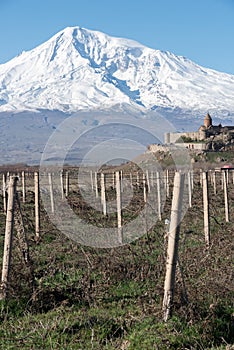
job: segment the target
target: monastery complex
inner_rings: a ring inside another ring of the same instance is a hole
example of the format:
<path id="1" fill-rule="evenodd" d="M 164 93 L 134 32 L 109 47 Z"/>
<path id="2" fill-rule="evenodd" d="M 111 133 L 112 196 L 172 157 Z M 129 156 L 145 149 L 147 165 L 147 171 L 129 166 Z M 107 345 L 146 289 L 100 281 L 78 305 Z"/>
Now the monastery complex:
<path id="1" fill-rule="evenodd" d="M 216 151 L 224 149 L 228 147 L 234 148 L 234 126 L 222 126 L 221 124 L 217 125 L 213 125 L 212 119 L 209 113 L 207 113 L 204 119 L 204 124 L 199 127 L 198 131 L 194 132 L 180 132 L 166 133 L 164 139 L 165 145 L 158 145 L 154 144 L 148 146 L 148 151 L 152 152 L 161 151 L 165 151 L 173 145 L 178 146 L 185 146 L 189 149 L 193 150 Z"/>

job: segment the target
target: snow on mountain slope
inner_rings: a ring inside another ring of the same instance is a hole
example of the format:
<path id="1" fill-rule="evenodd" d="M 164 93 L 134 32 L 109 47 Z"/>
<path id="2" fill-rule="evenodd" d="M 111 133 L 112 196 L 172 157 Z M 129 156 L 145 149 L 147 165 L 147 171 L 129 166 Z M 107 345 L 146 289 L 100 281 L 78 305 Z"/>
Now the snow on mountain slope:
<path id="1" fill-rule="evenodd" d="M 70 27 L 58 33 L 46 42 L 30 51 L 24 52 L 7 63 L 0 65 L 0 164 L 5 163 L 25 162 L 29 164 L 39 164 L 47 141 L 50 137 L 68 117 L 75 113 L 78 127 L 70 129 L 71 135 L 76 134 L 78 129 L 87 122 L 87 112 L 92 124 L 102 125 L 102 121 L 111 123 L 115 118 L 141 126 L 143 135 L 146 122 L 152 129 L 164 131 L 165 123 L 158 124 L 158 113 L 171 123 L 172 128 L 165 131 L 185 130 L 197 130 L 203 121 L 205 113 L 210 112 L 216 124 L 221 122 L 225 125 L 234 124 L 234 76 L 202 67 L 185 58 L 166 52 L 151 49 L 131 40 L 111 37 L 102 33 L 77 27 Z M 78 160 L 84 150 L 75 149 L 77 155 L 73 159 Z M 150 141 L 147 134 L 142 145 Z"/>
<path id="2" fill-rule="evenodd" d="M 201 67 L 186 58 L 177 56 L 171 53 L 151 49 L 131 40 L 111 37 L 102 33 L 77 27 L 69 27 L 53 36 L 50 40 L 30 51 L 24 52 L 7 63 L 0 65 L 0 111 L 35 110 L 40 109 L 57 110 L 65 112 L 72 112 L 87 109 L 110 108 L 117 104 L 129 104 L 145 109 L 154 109 L 158 107 L 173 109 L 178 108 L 191 111 L 220 111 L 220 113 L 234 113 L 234 76 Z"/>

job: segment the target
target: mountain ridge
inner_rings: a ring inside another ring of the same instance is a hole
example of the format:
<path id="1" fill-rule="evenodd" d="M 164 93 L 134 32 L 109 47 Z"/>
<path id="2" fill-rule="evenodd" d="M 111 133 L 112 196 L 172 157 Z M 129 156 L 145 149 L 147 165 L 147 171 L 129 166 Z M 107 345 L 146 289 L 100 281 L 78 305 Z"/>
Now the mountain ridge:
<path id="1" fill-rule="evenodd" d="M 135 41 L 128 39 L 112 37 L 104 33 L 79 27 L 68 27 L 53 36 L 49 40 L 29 51 L 25 52 L 0 66 L 0 111 L 35 110 L 41 109 L 56 110 L 72 113 L 81 110 L 104 108 L 108 109 L 118 104 L 127 104 L 148 110 L 164 108 L 200 111 L 203 113 L 209 111 L 221 114 L 234 113 L 234 75 L 227 74 L 203 67 L 182 56 L 177 56 L 170 52 L 151 49 Z"/>

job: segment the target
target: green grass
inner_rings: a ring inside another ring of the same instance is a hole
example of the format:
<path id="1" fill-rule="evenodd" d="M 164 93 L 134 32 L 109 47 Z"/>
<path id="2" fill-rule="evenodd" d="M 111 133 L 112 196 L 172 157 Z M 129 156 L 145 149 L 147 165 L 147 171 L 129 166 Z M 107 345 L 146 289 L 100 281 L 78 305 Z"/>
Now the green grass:
<path id="1" fill-rule="evenodd" d="M 0 349 L 8 350 L 13 349 L 50 349 L 115 350 L 188 349 L 228 350 L 234 344 L 233 321 L 234 306 L 233 271 L 233 255 L 234 213 L 231 211 L 231 223 L 224 223 L 223 194 L 219 186 L 217 197 L 211 191 L 211 246 L 208 251 L 204 242 L 203 232 L 202 191 L 197 183 L 193 195 L 193 207 L 188 210 L 181 224 L 179 255 L 181 270 L 177 269 L 175 295 L 173 307 L 173 317 L 166 323 L 162 321 L 162 306 L 166 256 L 165 227 L 164 220 L 170 216 L 170 200 L 166 201 L 162 221 L 157 223 L 148 233 L 132 243 L 119 248 L 103 249 L 83 247 L 70 240 L 57 230 L 49 221 L 42 208 L 41 237 L 39 242 L 35 241 L 34 227 L 33 194 L 28 193 L 27 202 L 22 206 L 30 249 L 31 264 L 25 265 L 16 239 L 14 240 L 12 265 L 8 300 L 0 302 Z M 84 206 L 79 194 L 74 192 L 69 198 L 77 214 L 85 216 L 93 223 L 97 222 L 102 227 L 116 225 L 115 215 L 106 218 Z M 140 201 L 132 201 L 124 213 L 126 221 L 132 220 L 142 205 L 142 196 Z M 3 215 L 0 201 L 0 261 L 2 261 L 5 216 Z M 230 195 L 230 204 L 234 201 L 233 186 Z M 113 199 L 114 193 L 110 189 L 109 198 Z M 187 292 L 188 302 L 184 299 Z M 142 195 L 140 188 L 137 195 Z"/>

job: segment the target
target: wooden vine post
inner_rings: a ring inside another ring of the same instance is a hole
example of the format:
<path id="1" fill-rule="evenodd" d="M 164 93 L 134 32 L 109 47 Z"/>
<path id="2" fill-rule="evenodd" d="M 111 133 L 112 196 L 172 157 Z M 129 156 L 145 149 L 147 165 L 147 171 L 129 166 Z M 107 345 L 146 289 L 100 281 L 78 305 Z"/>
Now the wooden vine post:
<path id="1" fill-rule="evenodd" d="M 115 174 L 113 171 L 112 176 L 112 186 L 114 190 L 115 187 Z"/>
<path id="2" fill-rule="evenodd" d="M 50 173 L 48 173 L 49 189 L 50 193 L 51 207 L 51 213 L 54 213 L 54 196 L 53 189 L 52 174 Z"/>
<path id="3" fill-rule="evenodd" d="M 191 173 L 189 170 L 188 175 L 188 188 L 189 204 L 190 209 L 192 206 L 192 186 L 191 177 Z"/>
<path id="4" fill-rule="evenodd" d="M 66 174 L 65 183 L 65 193 L 66 199 L 68 197 L 69 193 L 69 173 L 67 170 Z"/>
<path id="5" fill-rule="evenodd" d="M 120 184 L 121 194 L 123 191 L 124 187 L 123 184 L 124 186 L 123 179 L 123 172 L 124 171 L 120 170 Z"/>
<path id="6" fill-rule="evenodd" d="M 37 239 L 39 239 L 40 235 L 40 203 L 39 186 L 39 174 L 40 173 L 36 172 L 34 174 L 35 195 L 35 234 Z"/>
<path id="7" fill-rule="evenodd" d="M 63 177 L 63 171 L 61 171 L 60 176 L 60 180 L 61 190 L 61 194 L 63 200 L 64 198 L 64 192 Z"/>
<path id="8" fill-rule="evenodd" d="M 95 189 L 95 193 L 97 199 L 98 197 L 98 185 L 97 172 L 95 172 L 94 175 Z"/>
<path id="9" fill-rule="evenodd" d="M 210 244 L 210 230 L 209 211 L 209 205 L 208 186 L 208 174 L 207 172 L 203 172 L 202 175 L 203 194 L 203 201 L 204 219 L 204 229 L 205 241 L 208 248 Z"/>
<path id="10" fill-rule="evenodd" d="M 169 169 L 167 169 L 166 172 L 166 194 L 168 198 L 170 195 L 170 191 L 169 176 Z"/>
<path id="11" fill-rule="evenodd" d="M 169 231 L 168 236 L 167 261 L 166 264 L 166 273 L 164 285 L 163 313 L 163 317 L 164 321 L 167 321 L 171 315 L 171 310 L 173 302 L 174 294 L 174 289 L 176 273 L 176 268 L 178 256 L 179 236 L 182 207 L 184 187 L 184 175 L 179 172 L 176 172 L 174 178 L 173 198 L 172 199 L 171 214 Z"/>
<path id="12" fill-rule="evenodd" d="M 148 193 L 150 193 L 151 189 L 150 187 L 149 174 L 148 170 L 146 170 L 146 180 Z"/>
<path id="13" fill-rule="evenodd" d="M 213 175 L 213 184 L 214 194 L 216 195 L 217 194 L 216 183 L 216 173 L 214 170 Z"/>
<path id="14" fill-rule="evenodd" d="M 118 240 L 121 245 L 123 240 L 122 233 L 122 223 L 121 200 L 121 192 L 120 179 L 120 175 L 118 171 L 115 173 L 116 187 L 116 192 L 117 210 L 117 218 L 118 236 Z"/>
<path id="15" fill-rule="evenodd" d="M 160 178 L 160 174 L 157 170 L 156 177 L 157 190 L 157 194 L 158 210 L 158 217 L 160 221 L 162 220 L 161 209 L 162 211 L 161 206 L 161 193 Z"/>
<path id="16" fill-rule="evenodd" d="M 144 202 L 147 202 L 146 188 L 146 184 L 145 175 L 144 172 L 142 176 L 143 190 L 143 194 Z"/>
<path id="17" fill-rule="evenodd" d="M 225 170 L 223 172 L 223 187 L 224 193 L 225 209 L 225 218 L 226 222 L 229 222 L 229 210 L 228 193 L 228 172 L 229 171 Z"/>
<path id="18" fill-rule="evenodd" d="M 105 177 L 103 173 L 101 173 L 101 201 L 103 209 L 103 213 L 106 217 L 107 212 L 106 201 L 105 184 Z"/>
<path id="19" fill-rule="evenodd" d="M 91 189 L 93 193 L 94 190 L 93 177 L 93 173 L 91 169 L 90 173 L 90 177 Z"/>
<path id="20" fill-rule="evenodd" d="M 13 237 L 14 216 L 14 212 L 16 193 L 16 187 L 18 178 L 15 176 L 11 176 L 9 181 L 8 190 L 8 200 L 6 220 L 5 231 L 4 251 L 3 255 L 2 276 L 1 281 L 0 300 L 2 300 L 6 299 L 7 295 L 10 268 L 11 260 L 12 245 Z"/>
<path id="21" fill-rule="evenodd" d="M 6 189 L 7 185 L 6 176 L 7 175 L 3 174 L 2 183 L 3 200 L 3 206 L 5 215 L 7 211 L 7 193 Z"/>
<path id="22" fill-rule="evenodd" d="M 26 199 L 26 192 L 25 177 L 25 171 L 22 171 L 22 195 L 23 203 L 25 203 Z"/>

